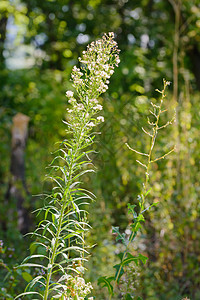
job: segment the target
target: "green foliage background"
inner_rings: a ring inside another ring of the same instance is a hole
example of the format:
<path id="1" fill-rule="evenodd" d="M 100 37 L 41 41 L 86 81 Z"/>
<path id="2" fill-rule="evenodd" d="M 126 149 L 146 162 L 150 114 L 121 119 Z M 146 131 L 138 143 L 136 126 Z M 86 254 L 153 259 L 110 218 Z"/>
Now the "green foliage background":
<path id="1" fill-rule="evenodd" d="M 130 1 L 124 0 L 97 0 L 83 1 L 59 0 L 55 1 L 23 0 L 0 0 L 0 132 L 0 220 L 7 222 L 7 232 L 0 230 L 0 238 L 5 242 L 1 255 L 3 260 L 9 268 L 23 260 L 29 244 L 29 240 L 25 240 L 16 228 L 17 222 L 15 199 L 5 206 L 4 200 L 9 180 L 9 173 L 12 118 L 18 111 L 30 116 L 29 135 L 26 152 L 26 179 L 31 195 L 35 195 L 49 188 L 43 184 L 45 168 L 51 160 L 51 153 L 55 147 L 55 142 L 63 139 L 65 133 L 62 121 L 65 117 L 67 106 L 65 92 L 71 85 L 69 78 L 72 67 L 76 63 L 79 55 L 89 42 L 99 37 L 105 32 L 114 31 L 121 51 L 121 63 L 111 80 L 110 87 L 103 100 L 105 122 L 100 129 L 101 133 L 96 144 L 97 153 L 93 158 L 98 171 L 94 177 L 85 176 L 85 183 L 98 196 L 96 202 L 91 207 L 90 219 L 93 229 L 87 240 L 92 244 L 98 244 L 93 248 L 87 275 L 94 285 L 96 299 L 107 299 L 106 291 L 100 290 L 96 283 L 99 276 L 112 273 L 112 267 L 115 262 L 114 254 L 122 245 L 116 244 L 111 232 L 111 226 L 120 225 L 124 230 L 128 226 L 127 203 L 136 201 L 136 196 L 141 188 L 143 170 L 136 163 L 137 155 L 129 151 L 125 145 L 126 142 L 143 152 L 148 146 L 146 138 L 140 129 L 145 126 L 151 99 L 156 98 L 155 88 L 161 88 L 163 76 L 172 82 L 168 95 L 169 117 L 173 114 L 174 102 L 173 97 L 173 66 L 175 23 L 175 13 L 173 4 L 180 5 L 179 41 L 178 54 L 178 80 L 177 121 L 175 126 L 170 128 L 159 139 L 157 148 L 160 155 L 177 144 L 177 152 L 154 166 L 151 176 L 152 190 L 149 201 L 158 200 L 159 204 L 147 217 L 145 228 L 137 242 L 138 249 L 149 257 L 148 265 L 140 270 L 130 271 L 132 290 L 137 286 L 137 293 L 145 299 L 182 299 L 185 295 L 192 299 L 200 299 L 200 276 L 199 265 L 200 261 L 199 184 L 200 170 L 199 159 L 200 99 L 199 95 L 200 85 L 200 0 L 175 0 L 171 1 L 151 0 Z M 11 271 L 4 282 L 7 272 L 5 268 L 0 268 L 0 296 L 4 299 L 12 299 L 17 292 L 21 292 L 24 285 L 19 273 Z M 34 196 L 26 199 L 25 205 L 30 211 L 41 206 L 43 199 Z M 121 291 L 127 285 L 126 281 L 121 286 Z M 32 228 L 35 221 L 32 215 Z"/>

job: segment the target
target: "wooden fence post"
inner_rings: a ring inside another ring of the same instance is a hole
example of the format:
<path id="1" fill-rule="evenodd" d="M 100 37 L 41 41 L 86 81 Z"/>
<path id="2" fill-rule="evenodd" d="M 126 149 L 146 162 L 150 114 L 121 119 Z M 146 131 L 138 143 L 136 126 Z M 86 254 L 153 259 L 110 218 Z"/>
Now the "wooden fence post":
<path id="1" fill-rule="evenodd" d="M 24 206 L 25 198 L 30 195 L 28 189 L 26 185 L 25 172 L 25 161 L 24 154 L 26 146 L 26 142 L 28 134 L 28 125 L 30 118 L 22 113 L 18 113 L 13 117 L 12 138 L 11 159 L 10 170 L 11 174 L 8 189 L 6 195 L 6 200 L 8 203 L 10 199 L 16 199 L 17 216 L 18 228 L 23 234 L 28 232 L 30 223 L 28 211 Z"/>

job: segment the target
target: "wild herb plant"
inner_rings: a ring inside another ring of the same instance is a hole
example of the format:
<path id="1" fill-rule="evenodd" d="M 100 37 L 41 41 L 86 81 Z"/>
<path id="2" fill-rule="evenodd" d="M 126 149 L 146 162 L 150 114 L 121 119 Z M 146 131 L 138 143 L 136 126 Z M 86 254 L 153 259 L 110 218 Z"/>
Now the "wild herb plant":
<path id="1" fill-rule="evenodd" d="M 24 259 L 20 268 L 40 268 L 40 273 L 31 280 L 27 286 L 25 292 L 17 296 L 16 299 L 23 296 L 36 295 L 45 300 L 57 298 L 62 299 L 84 299 L 91 291 L 92 287 L 90 283 L 86 284 L 83 276 L 85 268 L 84 263 L 87 259 L 88 253 L 85 241 L 85 235 L 90 227 L 87 220 L 87 212 L 86 207 L 95 197 L 91 192 L 82 187 L 81 182 L 83 175 L 89 172 L 95 172 L 89 155 L 92 151 L 91 146 L 94 142 L 95 134 L 92 128 L 104 121 L 103 116 L 96 116 L 103 108 L 97 99 L 103 93 L 108 89 L 109 79 L 114 72 L 114 66 L 118 66 L 119 60 L 117 43 L 114 40 L 114 33 L 109 33 L 108 35 L 104 34 L 103 38 L 90 44 L 79 59 L 81 68 L 73 67 L 71 76 L 74 88 L 76 92 L 76 99 L 73 91 L 67 91 L 66 95 L 71 106 L 68 110 L 67 121 L 63 121 L 67 126 L 67 138 L 60 145 L 59 150 L 55 152 L 55 156 L 50 166 L 50 172 L 47 178 L 53 181 L 53 186 L 51 194 L 46 196 L 44 207 L 40 208 L 38 213 L 43 213 L 44 217 L 38 226 L 35 232 L 31 233 L 35 238 L 32 248 L 40 249 L 40 253 L 33 254 Z"/>
<path id="2" fill-rule="evenodd" d="M 174 117 L 164 125 L 160 125 L 159 121 L 162 114 L 167 111 L 163 106 L 166 95 L 166 89 L 170 82 L 163 79 L 164 86 L 162 91 L 157 90 L 161 95 L 160 102 L 157 104 L 151 102 L 152 110 L 149 111 L 154 119 L 153 121 L 148 118 L 148 124 L 151 128 L 148 130 L 142 128 L 143 132 L 150 137 L 149 153 L 143 153 L 136 150 L 132 148 L 127 144 L 126 145 L 130 150 L 146 158 L 146 161 L 136 160 L 145 170 L 145 178 L 144 182 L 142 186 L 141 193 L 137 196 L 138 204 L 132 204 L 128 203 L 128 212 L 132 217 L 132 223 L 130 227 L 131 232 L 129 237 L 127 238 L 125 233 L 120 233 L 119 227 L 112 227 L 112 230 L 116 237 L 116 241 L 121 241 L 125 248 L 125 250 L 117 255 L 121 261 L 113 267 L 116 269 L 114 276 L 108 277 L 104 276 L 99 278 L 98 283 L 99 284 L 108 288 L 109 295 L 109 299 L 112 299 L 115 291 L 115 287 L 119 284 L 121 278 L 124 273 L 124 267 L 129 265 L 131 263 L 135 263 L 137 267 L 140 261 L 145 264 L 148 258 L 140 253 L 136 257 L 130 253 L 130 247 L 137 235 L 140 228 L 142 228 L 142 224 L 145 220 L 144 213 L 152 208 L 152 207 L 157 205 L 157 202 L 155 202 L 148 207 L 145 202 L 147 196 L 151 190 L 149 182 L 149 174 L 151 166 L 153 163 L 163 159 L 175 150 L 175 147 L 168 152 L 157 158 L 153 158 L 153 151 L 158 132 L 174 122 Z M 134 299 L 130 293 L 126 293 L 125 299 Z"/>

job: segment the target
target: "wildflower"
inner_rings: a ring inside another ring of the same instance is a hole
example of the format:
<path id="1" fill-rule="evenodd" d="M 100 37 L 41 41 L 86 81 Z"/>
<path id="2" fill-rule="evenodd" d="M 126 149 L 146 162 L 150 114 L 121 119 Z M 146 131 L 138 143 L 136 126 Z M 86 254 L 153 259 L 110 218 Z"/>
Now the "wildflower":
<path id="1" fill-rule="evenodd" d="M 85 281 L 82 277 L 78 277 L 77 280 L 77 286 L 84 287 L 85 285 Z"/>
<path id="2" fill-rule="evenodd" d="M 76 102 L 77 101 L 73 98 L 71 98 L 67 101 L 70 103 Z"/>
<path id="3" fill-rule="evenodd" d="M 69 90 L 69 91 L 66 92 L 66 96 L 70 98 L 73 97 L 74 92 L 73 94 L 73 92 Z"/>
<path id="4" fill-rule="evenodd" d="M 102 105 L 97 104 L 95 107 L 92 108 L 95 110 L 102 110 L 103 109 Z"/>
<path id="5" fill-rule="evenodd" d="M 114 38 L 114 32 L 109 32 L 108 35 L 113 38 Z"/>
<path id="6" fill-rule="evenodd" d="M 92 94 L 96 91 L 95 93 L 97 97 L 102 93 L 106 91 L 108 87 L 105 83 L 110 77 L 114 72 L 114 65 L 116 65 L 120 62 L 118 54 L 119 52 L 116 42 L 114 40 L 114 33 L 112 32 L 107 35 L 105 34 L 102 39 L 92 43 L 87 47 L 87 51 L 84 51 L 82 57 L 79 58 L 79 61 L 86 66 L 81 68 L 73 67 L 72 71 L 72 75 L 73 85 L 77 90 L 84 90 L 85 96 Z M 86 73 L 85 69 L 87 69 L 89 72 L 86 77 L 81 78 Z"/>
<path id="7" fill-rule="evenodd" d="M 91 122 L 87 124 L 88 126 L 93 127 L 96 125 L 92 122 Z"/>
<path id="8" fill-rule="evenodd" d="M 104 117 L 102 116 L 98 116 L 97 119 L 99 122 L 104 122 Z"/>
<path id="9" fill-rule="evenodd" d="M 84 105 L 81 103 L 76 105 L 78 106 L 76 107 L 78 111 L 79 110 L 83 110 L 84 109 Z"/>
<path id="10" fill-rule="evenodd" d="M 90 101 L 93 103 L 97 104 L 98 102 L 98 100 L 96 99 L 91 99 Z"/>

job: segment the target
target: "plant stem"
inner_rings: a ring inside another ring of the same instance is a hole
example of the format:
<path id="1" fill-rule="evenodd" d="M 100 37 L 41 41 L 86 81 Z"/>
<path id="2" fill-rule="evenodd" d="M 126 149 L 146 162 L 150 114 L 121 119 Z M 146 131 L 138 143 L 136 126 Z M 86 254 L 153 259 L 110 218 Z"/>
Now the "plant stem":
<path id="1" fill-rule="evenodd" d="M 161 93 L 162 94 L 160 102 L 160 104 L 158 107 L 158 112 L 156 116 L 156 120 L 155 124 L 153 128 L 153 132 L 150 144 L 150 148 L 149 153 L 145 156 L 148 156 L 148 161 L 146 166 L 145 181 L 141 194 L 142 198 L 142 202 L 138 216 L 142 214 L 143 209 L 147 191 L 147 187 L 149 179 L 149 171 L 151 162 L 152 153 L 155 143 L 158 130 L 158 125 L 162 108 L 163 101 L 165 97 L 165 91 L 168 84 L 164 79 L 164 87 Z M 137 231 L 132 231 L 127 244 L 121 260 L 121 262 L 123 262 L 127 254 L 128 248 L 130 244 L 136 235 Z M 121 263 L 118 271 L 117 274 L 115 281 L 114 288 L 116 287 L 118 279 L 122 269 L 122 265 Z M 112 299 L 112 295 L 110 294 L 109 300 L 111 300 Z M 134 150 L 137 153 L 144 155 L 143 153 L 138 152 Z"/>
<path id="2" fill-rule="evenodd" d="M 49 286 L 55 259 L 56 255 L 56 251 L 58 246 L 63 218 L 65 214 L 66 205 L 68 197 L 70 184 L 72 180 L 73 168 L 74 162 L 78 152 L 81 140 L 81 136 L 85 123 L 85 119 L 84 117 L 81 128 L 80 133 L 78 137 L 77 142 L 75 148 L 74 155 L 72 151 L 72 158 L 70 163 L 69 172 L 69 178 L 68 183 L 66 189 L 66 194 L 65 199 L 63 203 L 59 220 L 58 229 L 56 233 L 55 241 L 55 245 L 54 246 L 53 251 L 50 262 L 50 267 L 48 272 L 46 286 L 44 296 L 44 300 L 47 300 L 48 298 L 49 290 Z M 69 205 L 68 203 L 67 206 Z"/>
<path id="3" fill-rule="evenodd" d="M 46 286 L 44 297 L 44 300 L 46 300 L 48 299 L 49 289 L 49 285 L 52 273 L 53 268 L 56 255 L 56 252 L 58 245 L 60 233 L 62 223 L 65 210 L 65 205 L 62 206 L 61 215 L 59 221 L 58 229 L 56 234 L 56 238 L 54 248 L 51 259 L 50 264 L 50 268 L 49 272 L 47 271 L 48 272 Z"/>
<path id="4" fill-rule="evenodd" d="M 143 199 L 142 205 L 144 204 L 145 196 L 145 195 L 147 191 L 147 186 L 149 179 L 149 170 L 151 162 L 152 151 L 155 143 L 158 130 L 158 125 L 160 117 L 160 116 L 162 109 L 162 104 L 165 96 L 165 92 L 166 86 L 164 82 L 164 89 L 162 91 L 162 95 L 159 107 L 159 110 L 156 119 L 155 127 L 153 129 L 153 134 L 151 139 L 150 150 L 148 155 L 147 170 L 146 168 L 145 179 L 145 183 L 143 189 L 142 195 L 143 195 L 142 199 Z M 141 214 L 142 207 L 140 208 L 140 212 Z"/>

